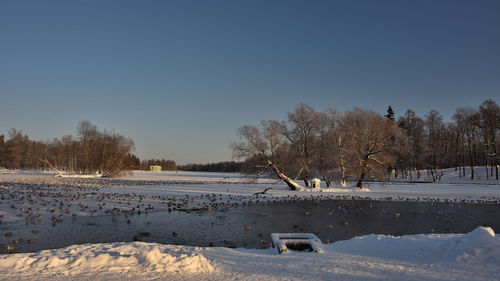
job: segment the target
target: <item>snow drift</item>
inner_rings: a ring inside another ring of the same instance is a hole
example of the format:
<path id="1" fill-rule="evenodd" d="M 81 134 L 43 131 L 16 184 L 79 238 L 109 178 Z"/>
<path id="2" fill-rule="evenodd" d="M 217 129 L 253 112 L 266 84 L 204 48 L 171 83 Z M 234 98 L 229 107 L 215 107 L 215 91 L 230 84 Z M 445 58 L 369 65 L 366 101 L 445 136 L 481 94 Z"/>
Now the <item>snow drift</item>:
<path id="1" fill-rule="evenodd" d="M 75 274 L 92 271 L 97 272 L 117 271 L 121 272 L 136 271 L 154 271 L 159 273 L 166 272 L 189 273 L 211 272 L 215 269 L 206 258 L 199 254 L 197 248 L 177 247 L 152 243 L 134 242 L 132 243 L 118 243 L 75 245 L 56 250 L 46 250 L 35 253 L 25 253 L 0 256 L 0 272 L 34 272 L 38 271 L 43 272 L 51 271 L 63 274 Z"/>
<path id="2" fill-rule="evenodd" d="M 465 234 L 447 234 L 413 235 L 397 237 L 381 235 L 368 235 L 323 246 L 324 253 L 289 252 L 278 256 L 275 249 L 254 250 L 221 248 L 206 248 L 166 245 L 139 242 L 74 245 L 67 248 L 30 253 L 0 255 L 0 280 L 25 279 L 66 280 L 70 279 L 105 280 L 168 279 L 207 280 L 239 280 L 243 279 L 262 280 L 332 280 L 336 279 L 353 280 L 496 280 L 500 271 L 500 241 L 490 227 L 479 227 L 472 232 Z"/>
<path id="3" fill-rule="evenodd" d="M 495 262 L 500 263 L 500 239 L 496 237 L 494 231 L 489 227 L 479 227 L 469 233 L 465 234 L 444 234 L 410 235 L 398 237 L 382 235 L 368 235 L 354 238 L 350 240 L 337 242 L 329 246 L 329 251 L 348 253 L 375 257 L 396 259 L 419 263 L 430 263 L 442 261 L 471 262 Z"/>

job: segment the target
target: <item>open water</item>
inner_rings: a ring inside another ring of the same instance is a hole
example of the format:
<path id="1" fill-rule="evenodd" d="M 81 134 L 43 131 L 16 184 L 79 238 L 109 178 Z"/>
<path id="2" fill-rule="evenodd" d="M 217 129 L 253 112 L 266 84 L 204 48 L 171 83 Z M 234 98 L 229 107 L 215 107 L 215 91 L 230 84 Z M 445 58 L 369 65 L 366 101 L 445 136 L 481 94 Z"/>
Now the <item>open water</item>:
<path id="1" fill-rule="evenodd" d="M 0 253 L 7 253 L 6 245 L 13 245 L 14 240 L 18 240 L 14 252 L 33 252 L 45 249 L 59 248 L 75 244 L 134 241 L 135 240 L 168 244 L 256 248 L 265 248 L 270 246 L 270 232 L 302 232 L 315 233 L 325 244 L 368 234 L 379 234 L 398 235 L 433 233 L 466 233 L 480 226 L 489 226 L 500 233 L 500 204 L 481 204 L 381 201 L 358 201 L 316 200 L 309 201 L 261 203 L 243 207 L 235 207 L 223 210 L 183 212 L 177 211 L 160 211 L 137 215 L 110 215 L 90 217 L 68 217 L 54 224 L 46 219 L 36 223 L 28 223 L 21 221 L 0 223 Z M 13 236 L 4 236 L 8 232 L 12 232 Z M 34 229 L 40 231 L 35 234 Z"/>

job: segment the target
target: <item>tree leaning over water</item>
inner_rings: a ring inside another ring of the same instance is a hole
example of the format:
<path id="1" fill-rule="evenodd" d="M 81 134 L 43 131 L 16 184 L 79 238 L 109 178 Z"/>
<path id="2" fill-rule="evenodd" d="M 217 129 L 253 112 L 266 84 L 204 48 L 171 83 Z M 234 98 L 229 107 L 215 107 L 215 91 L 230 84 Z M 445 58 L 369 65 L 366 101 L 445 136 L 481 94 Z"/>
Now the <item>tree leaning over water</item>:
<path id="1" fill-rule="evenodd" d="M 232 144 L 233 157 L 246 159 L 253 158 L 258 160 L 258 167 L 263 171 L 270 171 L 286 183 L 290 189 L 295 190 L 301 188 L 294 180 L 290 178 L 281 171 L 281 164 L 286 158 L 286 150 L 284 150 L 284 139 L 280 131 L 280 123 L 276 121 L 262 121 L 260 127 L 248 125 L 241 127 L 238 131 L 241 141 Z"/>

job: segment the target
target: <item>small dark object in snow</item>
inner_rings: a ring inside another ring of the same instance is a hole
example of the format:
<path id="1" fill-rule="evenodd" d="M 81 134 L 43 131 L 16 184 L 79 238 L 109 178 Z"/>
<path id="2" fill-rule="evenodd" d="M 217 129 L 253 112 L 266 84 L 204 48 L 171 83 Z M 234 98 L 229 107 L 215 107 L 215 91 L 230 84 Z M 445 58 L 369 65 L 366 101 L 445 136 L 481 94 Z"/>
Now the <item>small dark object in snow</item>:
<path id="1" fill-rule="evenodd" d="M 253 195 L 265 194 L 268 190 L 273 189 L 271 188 L 267 188 L 263 191 L 254 193 Z"/>

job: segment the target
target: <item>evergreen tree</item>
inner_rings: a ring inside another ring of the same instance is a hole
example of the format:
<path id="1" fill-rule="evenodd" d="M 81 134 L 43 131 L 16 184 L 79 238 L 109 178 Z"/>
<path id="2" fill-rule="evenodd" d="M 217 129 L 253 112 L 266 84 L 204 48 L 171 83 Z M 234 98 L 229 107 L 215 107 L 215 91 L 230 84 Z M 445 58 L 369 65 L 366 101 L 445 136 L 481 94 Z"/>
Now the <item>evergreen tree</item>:
<path id="1" fill-rule="evenodd" d="M 395 114 L 391 106 L 390 104 L 387 110 L 387 114 L 385 115 L 384 116 L 394 122 L 395 120 Z"/>

